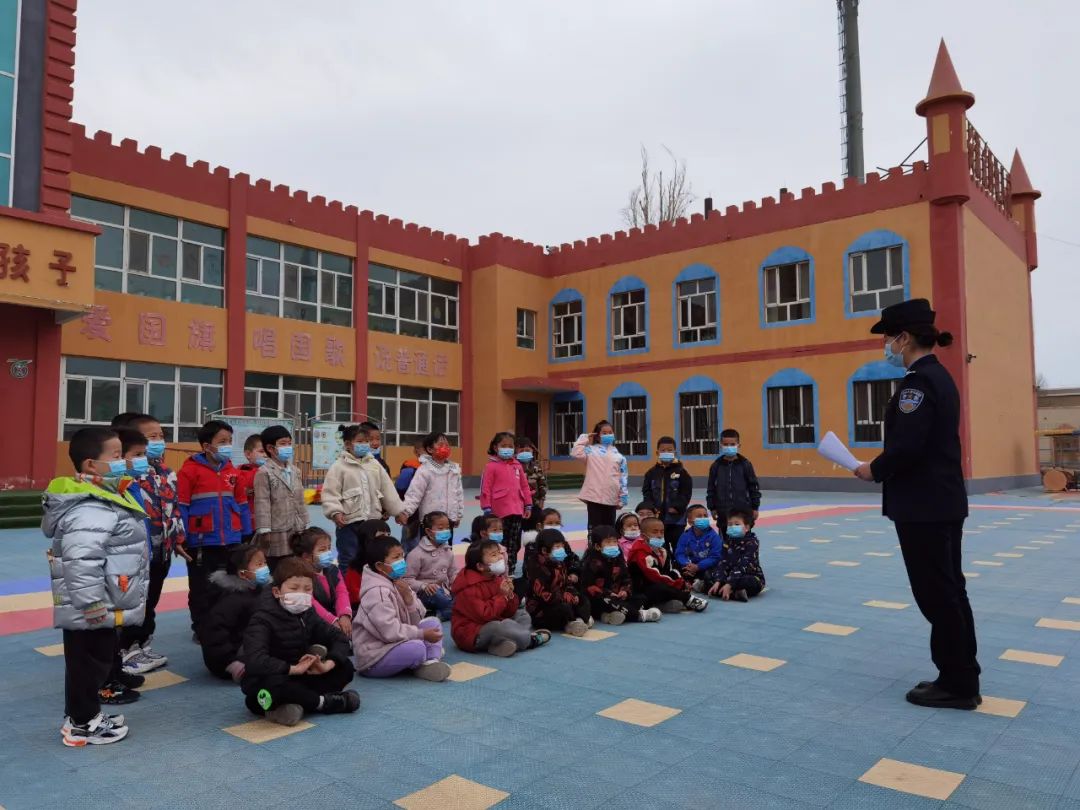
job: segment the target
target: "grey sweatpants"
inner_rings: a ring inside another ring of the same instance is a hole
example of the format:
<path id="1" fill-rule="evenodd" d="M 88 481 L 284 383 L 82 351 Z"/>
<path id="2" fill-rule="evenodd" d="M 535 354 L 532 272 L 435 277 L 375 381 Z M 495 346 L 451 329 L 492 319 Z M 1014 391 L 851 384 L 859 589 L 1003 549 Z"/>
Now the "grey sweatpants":
<path id="1" fill-rule="evenodd" d="M 522 651 L 528 648 L 531 642 L 531 619 L 528 613 L 523 610 L 519 610 L 513 619 L 505 619 L 486 623 L 481 628 L 476 639 L 476 647 L 478 651 L 486 650 L 492 644 L 500 640 L 511 639 L 517 646 L 518 651 Z"/>

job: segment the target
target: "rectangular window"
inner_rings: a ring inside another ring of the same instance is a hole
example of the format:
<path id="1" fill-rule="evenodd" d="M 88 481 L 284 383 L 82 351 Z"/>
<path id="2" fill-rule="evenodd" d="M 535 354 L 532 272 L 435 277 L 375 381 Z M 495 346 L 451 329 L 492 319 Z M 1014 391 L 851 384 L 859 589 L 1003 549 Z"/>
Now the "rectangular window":
<path id="1" fill-rule="evenodd" d="M 390 446 L 410 446 L 417 440 L 434 431 L 445 433 L 452 445 L 460 445 L 460 395 L 458 391 L 378 384 L 369 384 L 368 389 L 368 416 L 383 426 L 383 443 Z"/>
<path id="2" fill-rule="evenodd" d="M 865 312 L 875 312 L 887 306 L 901 302 L 904 298 L 903 257 L 903 246 L 897 245 L 888 247 L 854 253 L 850 254 L 849 265 L 851 308 L 852 313 Z"/>
<path id="3" fill-rule="evenodd" d="M 535 349 L 536 327 L 536 312 L 531 310 L 523 309 L 517 309 L 516 330 L 516 335 L 517 347 L 530 350 Z"/>
<path id="4" fill-rule="evenodd" d="M 680 443 L 680 453 L 685 456 L 713 456 L 719 453 L 719 436 L 720 428 L 718 422 L 719 396 L 717 391 L 679 393 Z"/>
<path id="5" fill-rule="evenodd" d="M 314 322 L 352 327 L 353 261 L 349 257 L 248 235 L 246 265 L 246 311 Z"/>
<path id="6" fill-rule="evenodd" d="M 855 430 L 854 441 L 859 442 L 880 443 L 884 441 L 884 416 L 888 403 L 899 386 L 900 379 L 887 380 L 863 381 L 853 383 L 853 387 Z"/>
<path id="7" fill-rule="evenodd" d="M 716 340 L 718 335 L 717 300 L 717 283 L 715 277 L 681 282 L 677 285 L 678 327 L 678 343 L 683 345 Z"/>
<path id="8" fill-rule="evenodd" d="M 457 343 L 459 339 L 459 308 L 460 286 L 457 282 L 374 264 L 369 264 L 368 301 L 369 328 L 376 331 Z"/>
<path id="9" fill-rule="evenodd" d="M 648 440 L 647 398 L 643 396 L 612 398 L 612 421 L 618 449 L 626 456 L 645 456 L 649 455 Z"/>
<path id="10" fill-rule="evenodd" d="M 776 445 L 787 444 L 812 444 L 816 442 L 816 428 L 814 420 L 813 387 L 809 385 L 767 388 L 767 397 L 768 443 Z"/>
<path id="11" fill-rule="evenodd" d="M 17 0 L 8 0 L 0 4 L 0 205 L 11 205 L 13 164 L 16 132 L 17 92 L 17 67 L 18 37 L 20 29 L 21 3 Z"/>
<path id="12" fill-rule="evenodd" d="M 552 414 L 553 456 L 560 457 L 569 457 L 571 449 L 577 439 L 584 431 L 584 400 L 580 399 L 565 401 L 556 401 L 552 403 Z"/>
<path id="13" fill-rule="evenodd" d="M 552 308 L 553 332 L 552 336 L 553 348 L 553 356 L 557 359 L 579 357 L 583 356 L 583 302 L 578 299 L 572 301 L 554 304 Z"/>
<path id="14" fill-rule="evenodd" d="M 247 371 L 245 375 L 244 404 L 247 415 L 272 418 L 287 415 L 299 420 L 302 415 L 310 419 L 340 420 L 349 421 L 352 417 L 352 386 L 351 382 L 287 375 L 277 375 Z"/>
<path id="15" fill-rule="evenodd" d="M 84 197 L 72 196 L 71 217 L 98 225 L 103 232 L 95 239 L 95 286 L 100 289 L 218 307 L 224 306 L 225 231 L 220 228 Z"/>
<path id="16" fill-rule="evenodd" d="M 150 413 L 162 423 L 166 441 L 187 442 L 195 441 L 198 428 L 203 424 L 205 413 L 218 411 L 222 408 L 223 382 L 221 370 L 147 363 L 126 362 L 77 357 L 65 357 L 63 362 L 62 425 L 62 439 L 69 439 L 77 429 L 90 425 L 107 426 L 117 413 L 134 411 Z"/>
<path id="17" fill-rule="evenodd" d="M 628 351 L 646 348 L 645 289 L 638 289 L 611 295 L 611 324 L 612 328 L 611 347 L 613 352 Z"/>
<path id="18" fill-rule="evenodd" d="M 764 268 L 765 298 L 766 323 L 783 323 L 808 319 L 811 312 L 810 285 L 810 272 L 809 261 L 799 262 L 768 267 Z"/>

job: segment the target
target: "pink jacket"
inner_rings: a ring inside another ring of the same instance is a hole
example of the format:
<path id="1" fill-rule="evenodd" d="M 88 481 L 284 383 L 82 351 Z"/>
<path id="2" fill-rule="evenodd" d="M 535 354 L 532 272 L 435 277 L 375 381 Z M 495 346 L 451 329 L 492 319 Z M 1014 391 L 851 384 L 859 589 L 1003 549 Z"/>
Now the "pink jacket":
<path id="1" fill-rule="evenodd" d="M 524 467 L 515 459 L 501 460 L 491 456 L 482 474 L 480 505 L 482 509 L 489 510 L 500 518 L 517 515 L 526 517 L 531 513 L 532 497 Z"/>
<path id="2" fill-rule="evenodd" d="M 579 495 L 580 500 L 610 506 L 626 506 L 628 501 L 628 471 L 625 457 L 612 445 L 606 447 L 600 444 L 591 444 L 589 434 L 581 434 L 571 450 L 570 457 L 586 462 L 585 479 Z"/>
<path id="3" fill-rule="evenodd" d="M 451 544 L 435 545 L 424 535 L 416 547 L 407 556 L 407 571 L 403 580 L 415 591 L 419 591 L 428 584 L 435 584 L 450 592 L 453 581 L 457 573 L 455 556 Z"/>
<path id="4" fill-rule="evenodd" d="M 385 576 L 366 567 L 364 571 L 360 591 L 360 603 L 354 618 L 352 635 L 353 649 L 357 671 L 362 673 L 377 663 L 394 647 L 403 642 L 422 638 L 424 630 L 417 625 L 425 616 L 425 609 L 417 597 L 413 597 L 411 605 L 407 605 L 391 581 Z"/>
<path id="5" fill-rule="evenodd" d="M 332 592 L 326 575 L 321 572 L 317 572 L 317 579 L 324 593 L 330 594 L 335 608 L 336 616 L 327 610 L 317 599 L 313 599 L 312 605 L 318 615 L 327 622 L 333 624 L 340 616 L 352 616 L 351 604 L 343 573 L 338 575 L 336 585 Z"/>

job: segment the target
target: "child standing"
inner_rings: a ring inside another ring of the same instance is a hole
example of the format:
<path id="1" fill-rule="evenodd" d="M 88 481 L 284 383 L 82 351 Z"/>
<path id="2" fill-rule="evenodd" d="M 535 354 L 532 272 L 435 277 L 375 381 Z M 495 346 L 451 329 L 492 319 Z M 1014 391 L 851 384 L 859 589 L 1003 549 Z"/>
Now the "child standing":
<path id="1" fill-rule="evenodd" d="M 656 514 L 665 524 L 665 536 L 669 552 L 674 552 L 686 524 L 686 511 L 693 494 L 693 480 L 690 474 L 676 458 L 676 445 L 673 437 L 663 436 L 657 442 L 657 463 L 646 472 L 642 489 L 644 499 L 654 507 Z"/>
<path id="2" fill-rule="evenodd" d="M 427 453 L 424 446 L 424 437 L 414 442 L 413 449 L 414 457 L 406 459 L 401 465 L 398 475 L 395 481 L 395 487 L 401 499 L 404 499 L 416 471 L 421 466 L 421 457 Z"/>
<path id="3" fill-rule="evenodd" d="M 427 610 L 435 614 L 440 621 L 450 620 L 453 601 L 452 586 L 457 570 L 452 545 L 452 531 L 448 517 L 444 512 L 434 511 L 425 514 L 422 523 L 422 535 L 418 545 L 407 554 L 407 569 L 404 581 L 416 594 Z"/>
<path id="4" fill-rule="evenodd" d="M 612 425 L 604 419 L 595 425 L 592 433 L 580 435 L 571 451 L 571 457 L 586 462 L 585 480 L 578 496 L 587 505 L 588 529 L 601 525 L 614 526 L 617 508 L 628 504 L 628 474 L 626 459 L 615 446 L 615 437 Z"/>
<path id="5" fill-rule="evenodd" d="M 292 554 L 310 565 L 315 573 L 313 580 L 313 607 L 316 614 L 327 623 L 336 625 L 348 639 L 351 635 L 352 623 L 352 610 L 344 577 L 335 563 L 329 534 L 319 527 L 312 527 L 292 537 L 289 544 Z"/>
<path id="6" fill-rule="evenodd" d="M 443 660 L 442 631 L 438 618 L 424 618 L 423 606 L 403 579 L 407 566 L 401 544 L 391 537 L 378 537 L 369 543 L 367 556 L 368 564 L 363 576 L 359 604 L 353 627 L 353 646 L 358 671 L 365 677 L 389 677 L 409 669 L 420 679 L 437 682 L 445 681 L 451 673 L 450 667 Z"/>
<path id="7" fill-rule="evenodd" d="M 243 637 L 250 619 L 257 607 L 263 590 L 271 582 L 271 575 L 263 551 L 256 546 L 245 544 L 234 551 L 230 563 L 230 571 L 216 571 L 211 576 L 211 583 L 220 594 L 204 618 L 201 630 L 201 650 L 206 668 L 216 677 L 240 682 L 244 673 L 244 665 L 241 660 Z"/>
<path id="8" fill-rule="evenodd" d="M 101 713 L 98 693 L 113 668 L 117 645 L 117 628 L 143 621 L 148 584 L 149 560 L 144 512 L 127 490 L 132 481 L 124 477 L 128 465 L 121 456 L 121 441 L 113 430 L 97 427 L 80 428 L 71 438 L 68 453 L 76 475 L 56 478 L 49 484 L 44 497 L 43 534 L 52 541 L 49 557 L 55 626 L 63 631 L 65 670 L 65 719 L 60 732 L 65 746 L 76 747 L 114 743 L 126 737 L 127 729 L 122 716 L 111 718 Z"/>
<path id="9" fill-rule="evenodd" d="M 489 460 L 483 471 L 480 498 L 480 505 L 485 514 L 490 513 L 502 518 L 505 546 L 508 554 L 509 574 L 514 575 L 521 543 L 522 524 L 532 513 L 532 498 L 525 470 L 515 457 L 514 448 L 514 435 L 508 432 L 498 432 L 491 440 L 488 450 Z"/>
<path id="10" fill-rule="evenodd" d="M 240 684 L 249 710 L 275 723 L 292 726 L 301 720 L 305 712 L 338 713 L 356 712 L 360 705 L 359 695 L 353 690 L 345 689 L 354 676 L 347 640 L 337 628 L 319 619 L 311 608 L 314 571 L 304 561 L 294 558 L 286 558 L 280 562 L 274 574 L 272 588 L 262 596 L 244 634 L 243 645 L 244 673 Z"/>
<path id="11" fill-rule="evenodd" d="M 460 465 L 450 461 L 451 447 L 445 434 L 435 431 L 424 438 L 424 453 L 421 457 L 420 467 L 415 471 L 404 499 L 402 512 L 397 516 L 397 522 L 404 526 L 414 514 L 419 520 L 433 512 L 440 512 L 448 517 L 451 528 L 456 528 L 462 519 L 464 510 Z"/>
<path id="12" fill-rule="evenodd" d="M 291 554 L 290 539 L 307 528 L 309 519 L 300 472 L 292 464 L 294 453 L 293 442 L 290 432 L 283 426 L 275 425 L 265 429 L 260 437 L 267 460 L 258 470 L 254 478 L 255 541 L 263 549 L 272 572 L 279 560 Z"/>
<path id="13" fill-rule="evenodd" d="M 635 508 L 635 513 L 638 517 L 640 522 L 648 518 L 655 518 L 660 516 L 656 508 L 650 501 L 641 501 Z"/>
<path id="14" fill-rule="evenodd" d="M 633 593 L 630 572 L 619 545 L 619 541 L 614 528 L 601 526 L 594 529 L 590 537 L 590 546 L 583 559 L 583 584 L 591 606 L 592 616 L 605 624 L 620 625 L 626 621 L 638 621 L 645 622 L 658 621 L 662 616 L 657 608 L 644 608 L 645 597 Z"/>
<path id="15" fill-rule="evenodd" d="M 759 556 L 759 542 L 752 530 L 752 515 L 745 510 L 734 510 L 729 514 L 722 559 L 710 578 L 713 584 L 708 591 L 710 595 L 719 595 L 722 599 L 744 602 L 761 593 L 765 585 L 765 579 Z"/>
<path id="16" fill-rule="evenodd" d="M 525 470 L 532 498 L 532 506 L 531 513 L 525 524 L 527 526 L 535 526 L 541 519 L 547 492 L 547 481 L 538 451 L 533 441 L 528 436 L 516 436 L 515 441 L 515 456 Z"/>
<path id="17" fill-rule="evenodd" d="M 485 651 L 500 657 L 508 657 L 517 652 L 543 645 L 550 640 L 550 631 L 544 630 L 532 631 L 529 614 L 518 610 L 519 600 L 510 579 L 505 576 L 507 568 L 501 548 L 494 541 L 479 541 L 471 545 L 465 554 L 465 567 L 454 581 L 452 590 L 454 598 L 451 622 L 452 637 L 459 649 L 469 652 Z"/>
<path id="18" fill-rule="evenodd" d="M 534 627 L 564 632 L 579 637 L 585 635 L 592 621 L 590 604 L 588 598 L 575 582 L 571 584 L 566 566 L 568 547 L 562 532 L 548 529 L 540 532 L 536 540 L 537 554 L 530 571 L 525 571 L 528 582 L 526 609 L 531 617 Z"/>
<path id="19" fill-rule="evenodd" d="M 643 529 L 644 536 L 635 543 L 631 550 L 630 560 L 634 592 L 644 597 L 646 605 L 659 608 L 663 613 L 679 613 L 684 606 L 700 613 L 708 607 L 708 601 L 694 594 L 689 585 L 674 567 L 666 550 L 663 522 L 656 518 L 644 520 Z"/>
<path id="20" fill-rule="evenodd" d="M 260 434 L 251 434 L 245 441 L 243 450 L 246 462 L 237 469 L 238 482 L 245 490 L 249 504 L 254 506 L 254 480 L 257 472 L 267 459 Z M 249 542 L 254 535 L 245 535 L 243 539 L 245 543 Z"/>
<path id="21" fill-rule="evenodd" d="M 379 425 L 374 422 L 366 421 L 359 424 L 362 430 L 366 431 L 371 449 L 371 454 L 389 476 L 390 472 L 389 466 L 382 454 L 381 437 L 381 429 Z"/>
<path id="22" fill-rule="evenodd" d="M 736 509 L 750 511 L 754 520 L 757 518 L 761 500 L 761 490 L 754 468 L 748 459 L 740 454 L 740 439 L 738 431 L 728 428 L 720 433 L 721 453 L 710 467 L 707 489 L 707 506 L 718 525 L 725 526 L 727 512 Z"/>
<path id="23" fill-rule="evenodd" d="M 689 507 L 687 511 L 687 519 L 688 527 L 679 539 L 675 555 L 675 559 L 684 578 L 693 584 L 693 589 L 699 594 L 708 588 L 708 582 L 712 572 L 720 562 L 723 551 L 723 542 L 712 526 L 706 508 L 698 503 Z"/>
<path id="24" fill-rule="evenodd" d="M 199 429 L 197 438 L 203 451 L 188 458 L 182 466 L 177 478 L 177 495 L 186 533 L 186 545 L 193 557 L 188 563 L 189 594 L 188 601 L 193 630 L 197 633 L 199 622 L 210 606 L 209 576 L 215 571 L 226 569 L 231 550 L 242 541 L 243 535 L 252 533 L 247 494 L 231 461 L 233 430 L 229 424 L 219 420 L 211 420 Z"/>

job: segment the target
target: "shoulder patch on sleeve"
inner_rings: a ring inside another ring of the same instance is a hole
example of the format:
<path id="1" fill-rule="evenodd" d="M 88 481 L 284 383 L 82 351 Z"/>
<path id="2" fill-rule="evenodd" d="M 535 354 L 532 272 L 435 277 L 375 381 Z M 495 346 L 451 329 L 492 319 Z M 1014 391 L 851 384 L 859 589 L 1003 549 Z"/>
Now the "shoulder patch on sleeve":
<path id="1" fill-rule="evenodd" d="M 915 411 L 922 403 L 925 395 L 923 391 L 911 388 L 901 390 L 898 401 L 898 407 L 901 413 L 909 414 Z"/>

